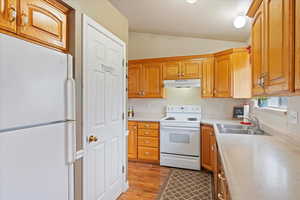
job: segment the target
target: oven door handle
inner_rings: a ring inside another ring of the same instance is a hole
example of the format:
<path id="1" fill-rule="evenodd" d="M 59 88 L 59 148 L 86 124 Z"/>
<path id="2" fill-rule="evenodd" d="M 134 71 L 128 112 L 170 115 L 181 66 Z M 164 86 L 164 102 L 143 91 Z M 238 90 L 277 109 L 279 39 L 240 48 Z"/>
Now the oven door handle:
<path id="1" fill-rule="evenodd" d="M 182 127 L 176 127 L 165 126 L 161 127 L 162 130 L 166 129 L 171 130 L 179 130 L 194 131 L 200 131 L 200 129 L 198 128 Z"/>

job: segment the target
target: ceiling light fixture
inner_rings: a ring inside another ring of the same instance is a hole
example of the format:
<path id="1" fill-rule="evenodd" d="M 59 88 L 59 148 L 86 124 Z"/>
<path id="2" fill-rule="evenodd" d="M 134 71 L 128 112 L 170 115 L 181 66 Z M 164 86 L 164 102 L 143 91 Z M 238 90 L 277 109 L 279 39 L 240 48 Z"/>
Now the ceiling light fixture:
<path id="1" fill-rule="evenodd" d="M 186 0 L 187 3 L 194 4 L 198 1 L 196 0 Z"/>
<path id="2" fill-rule="evenodd" d="M 240 16 L 237 16 L 234 20 L 233 24 L 235 28 L 240 29 L 244 27 L 245 26 L 247 21 L 246 16 L 242 15 L 238 15 Z"/>

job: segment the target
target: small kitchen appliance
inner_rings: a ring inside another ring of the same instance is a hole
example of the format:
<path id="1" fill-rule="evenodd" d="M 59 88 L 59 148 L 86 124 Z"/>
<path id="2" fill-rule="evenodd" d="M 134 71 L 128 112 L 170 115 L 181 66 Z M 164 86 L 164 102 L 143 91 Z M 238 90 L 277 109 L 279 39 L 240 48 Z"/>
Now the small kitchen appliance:
<path id="1" fill-rule="evenodd" d="M 200 170 L 200 135 L 201 107 L 193 105 L 169 105 L 166 109 L 166 117 L 160 121 L 160 165 L 187 169 Z"/>

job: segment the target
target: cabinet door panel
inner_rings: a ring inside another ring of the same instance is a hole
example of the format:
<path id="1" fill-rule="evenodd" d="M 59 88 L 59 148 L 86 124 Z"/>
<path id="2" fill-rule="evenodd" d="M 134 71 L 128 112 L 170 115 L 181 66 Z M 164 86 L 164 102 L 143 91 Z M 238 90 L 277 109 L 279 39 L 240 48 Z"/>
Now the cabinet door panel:
<path id="1" fill-rule="evenodd" d="M 212 169 L 211 145 L 211 142 L 212 128 L 208 126 L 202 126 L 201 131 L 201 155 L 202 167 L 203 167 L 208 170 L 212 171 L 213 167 Z"/>
<path id="2" fill-rule="evenodd" d="M 295 40 L 296 44 L 295 45 L 296 49 L 295 56 L 295 76 L 295 84 L 296 90 L 300 91 L 300 2 L 298 1 L 296 1 L 296 16 L 295 23 L 296 31 L 295 36 L 296 36 Z"/>
<path id="3" fill-rule="evenodd" d="M 137 126 L 129 126 L 128 128 L 129 132 L 128 139 L 128 158 L 131 159 L 137 159 L 137 139 L 138 141 L 137 136 Z"/>
<path id="4" fill-rule="evenodd" d="M 224 56 L 220 56 L 216 57 L 215 66 L 215 89 L 214 94 L 215 92 L 215 97 L 225 98 L 227 97 L 231 97 L 231 60 L 230 55 L 222 55 Z"/>
<path id="5" fill-rule="evenodd" d="M 168 62 L 163 64 L 163 79 L 166 80 L 176 80 L 180 78 L 180 62 Z"/>
<path id="6" fill-rule="evenodd" d="M 212 58 L 210 59 L 204 60 L 202 64 L 202 97 L 205 98 L 209 98 L 214 96 L 214 59 Z"/>
<path id="7" fill-rule="evenodd" d="M 142 70 L 143 68 L 143 79 L 141 80 L 142 86 L 142 91 L 143 97 L 150 98 L 162 98 L 163 96 L 162 74 L 162 65 L 159 63 L 152 63 L 150 64 L 144 64 Z"/>
<path id="8" fill-rule="evenodd" d="M 263 94 L 264 92 L 263 88 L 260 85 L 260 80 L 262 76 L 263 73 L 267 71 L 263 69 L 263 33 L 264 29 L 263 12 L 263 5 L 262 3 L 254 18 L 252 26 L 252 92 L 254 96 L 257 96 Z"/>
<path id="9" fill-rule="evenodd" d="M 64 50 L 68 49 L 67 48 L 67 14 L 68 10 L 60 5 L 54 2 L 51 4 L 49 3 L 53 1 L 33 0 L 21 0 L 20 3 L 21 14 L 19 16 L 20 22 L 18 32 L 21 35 L 27 38 Z"/>
<path id="10" fill-rule="evenodd" d="M 202 61 L 198 61 L 194 60 L 195 61 L 183 61 L 181 64 L 181 79 L 197 79 L 201 78 L 202 74 Z"/>
<path id="11" fill-rule="evenodd" d="M 136 65 L 129 65 L 128 70 L 128 97 L 130 98 L 134 98 L 141 97 L 141 83 L 140 83 L 142 75 L 142 66 L 138 64 Z"/>
<path id="12" fill-rule="evenodd" d="M 266 58 L 267 56 L 266 64 L 268 72 L 267 75 L 267 94 L 281 94 L 291 92 L 294 90 L 294 77 L 290 74 L 293 70 L 293 11 L 293 0 L 267 0 L 265 5 L 266 23 Z"/>
<path id="13" fill-rule="evenodd" d="M 0 29 L 2 29 L 6 31 L 15 32 L 16 32 L 16 20 L 17 10 L 16 12 L 17 7 L 16 2 L 18 0 L 0 0 Z"/>

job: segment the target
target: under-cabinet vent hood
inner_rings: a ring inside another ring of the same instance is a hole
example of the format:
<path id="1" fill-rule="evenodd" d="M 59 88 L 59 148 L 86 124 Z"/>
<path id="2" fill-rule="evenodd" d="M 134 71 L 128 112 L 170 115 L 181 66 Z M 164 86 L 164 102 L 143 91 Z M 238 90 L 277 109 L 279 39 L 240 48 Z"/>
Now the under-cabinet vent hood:
<path id="1" fill-rule="evenodd" d="M 199 88 L 201 86 L 201 82 L 200 79 L 188 79 L 186 80 L 165 80 L 164 83 L 164 87 L 167 88 Z"/>

